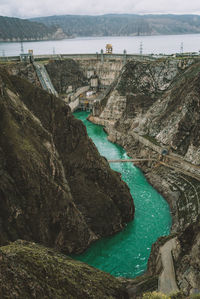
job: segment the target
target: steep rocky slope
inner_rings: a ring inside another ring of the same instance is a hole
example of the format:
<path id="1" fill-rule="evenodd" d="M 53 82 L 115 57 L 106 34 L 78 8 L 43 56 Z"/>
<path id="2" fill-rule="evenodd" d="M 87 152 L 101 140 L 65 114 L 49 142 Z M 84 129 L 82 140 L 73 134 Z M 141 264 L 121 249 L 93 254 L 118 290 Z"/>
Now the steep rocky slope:
<path id="1" fill-rule="evenodd" d="M 199 165 L 200 161 L 199 144 L 200 146 L 199 131 L 200 118 L 199 109 L 200 100 L 199 81 L 199 62 L 194 63 L 190 60 L 175 62 L 177 61 L 169 61 L 140 64 L 130 63 L 125 70 L 114 93 L 116 97 L 110 96 L 106 106 L 98 119 L 106 124 L 110 139 L 123 145 L 132 156 L 145 157 L 149 157 L 159 161 L 160 152 L 163 148 L 167 148 L 184 160 L 182 164 L 186 161 Z M 199 197 L 200 187 L 199 181 L 194 177 L 187 177 L 186 173 L 178 173 L 174 170 L 167 169 L 160 165 L 156 165 L 147 176 L 162 194 L 163 193 L 170 203 L 174 221 L 174 230 L 180 230 L 186 225 L 195 220 L 200 211 Z M 171 160 L 170 166 L 179 166 L 178 161 Z M 195 170 L 195 174 L 199 176 L 199 171 L 198 166 Z M 189 163 L 186 167 L 192 170 Z"/>
<path id="2" fill-rule="evenodd" d="M 10 63 L 7 63 L 3 64 L 2 62 L 2 66 L 5 67 L 6 70 L 9 74 L 21 77 L 22 78 L 29 81 L 29 82 L 38 87 L 41 87 L 41 85 L 37 75 L 34 69 L 33 64 L 28 64 L 25 62 L 14 62 Z"/>
<path id="3" fill-rule="evenodd" d="M 200 116 L 199 109 L 200 101 L 199 76 L 200 64 L 198 60 L 184 59 L 177 60 L 169 59 L 152 62 L 131 62 L 127 64 L 123 71 L 116 87 L 105 104 L 96 110 L 97 114 L 92 116 L 91 121 L 104 125 L 109 135 L 109 139 L 122 145 L 133 158 L 141 158 L 154 159 L 154 161 L 147 161 L 140 165 L 149 181 L 163 194 L 170 204 L 173 220 L 172 232 L 175 232 L 180 240 L 180 250 L 175 250 L 174 254 L 176 270 L 177 282 L 179 288 L 183 290 L 185 294 L 193 293 L 196 289 L 200 290 L 199 277 L 199 267 L 198 262 L 193 264 L 190 260 L 199 258 L 199 238 L 198 229 L 191 228 L 195 233 L 190 235 L 188 227 L 199 227 L 200 201 L 200 154 L 199 150 L 200 144 L 199 134 Z M 159 243 L 153 248 L 151 261 L 156 264 L 150 274 L 155 274 L 158 267 L 159 273 L 163 270 L 157 263 L 158 252 L 155 248 L 160 248 Z M 167 149 L 170 153 L 165 157 L 161 155 L 162 149 Z M 181 241 L 182 236 L 187 239 L 185 243 Z M 188 248 L 192 249 L 190 255 Z"/>
<path id="4" fill-rule="evenodd" d="M 191 166 L 185 161 L 198 165 L 200 161 L 199 149 L 200 141 L 198 132 L 199 132 L 200 117 L 199 112 L 200 99 L 199 82 L 199 70 L 200 64 L 191 60 L 175 60 L 171 59 L 152 62 L 132 62 L 128 63 L 121 76 L 116 87 L 109 97 L 105 106 L 102 106 L 102 110 L 99 115 L 90 116 L 92 121 L 106 125 L 106 129 L 109 134 L 109 139 L 124 146 L 132 156 L 145 157 L 151 157 L 159 162 L 159 156 L 163 148 L 167 148 L 171 150 L 174 159 L 173 166 L 180 164 L 186 168 Z M 194 170 L 194 176 L 187 178 L 184 173 L 174 175 L 174 170 L 167 170 L 168 176 L 167 179 L 163 165 L 157 165 L 151 172 L 148 177 L 153 181 L 159 180 L 158 188 L 164 192 L 168 189 L 174 199 L 171 201 L 172 210 L 177 210 L 174 200 L 184 198 L 187 193 L 185 204 L 180 202 L 180 206 L 187 210 L 187 215 L 177 216 L 177 220 L 183 218 L 179 222 L 179 226 L 187 224 L 192 212 L 196 217 L 199 212 L 198 187 L 198 179 L 196 183 L 195 175 L 199 175 L 199 170 L 197 166 Z M 186 184 L 190 186 L 182 191 L 180 186 Z M 186 204 L 188 195 L 193 205 Z M 189 196 L 188 193 L 189 189 L 193 190 Z M 166 189 L 165 185 L 172 186 Z M 162 183 L 162 179 L 166 181 Z"/>
<path id="5" fill-rule="evenodd" d="M 66 59 L 68 60 L 59 60 L 51 61 L 46 64 L 46 68 L 50 77 L 55 88 L 59 94 L 65 94 L 70 86 L 72 86 L 72 89 L 75 90 L 79 87 L 81 87 L 88 84 L 87 80 L 80 67 L 78 63 L 71 59 Z"/>
<path id="6" fill-rule="evenodd" d="M 123 283 L 110 275 L 80 262 L 75 261 L 68 257 L 57 252 L 29 242 L 23 241 L 17 241 L 9 246 L 0 247 L 0 297 L 13 299 L 16 298 L 52 298 L 56 299 L 67 298 L 114 298 L 122 299 L 128 298 Z"/>
<path id="7" fill-rule="evenodd" d="M 9 76 L 3 68 L 0 72 L 0 170 L 1 177 L 0 184 L 0 244 L 5 244 L 9 241 L 13 241 L 19 238 L 31 240 L 50 246 L 55 247 L 64 252 L 79 252 L 87 248 L 91 242 L 103 236 L 112 234 L 122 229 L 126 223 L 133 218 L 134 208 L 130 194 L 126 184 L 122 182 L 119 174 L 111 170 L 105 159 L 100 156 L 91 140 L 87 136 L 86 130 L 80 121 L 74 119 L 68 106 L 59 99 L 32 85 L 26 81 L 15 76 Z"/>
<path id="8" fill-rule="evenodd" d="M 137 122 L 140 118 L 152 105 L 156 100 L 160 99 L 161 94 L 168 89 L 173 79 L 183 72 L 186 68 L 194 62 L 192 59 L 183 60 L 163 59 L 152 61 L 131 61 L 125 65 L 119 78 L 118 83 L 115 89 L 108 100 L 102 112 L 99 116 L 100 119 L 107 120 L 114 120 L 115 122 L 122 117 L 121 124 L 127 124 L 135 122 L 135 127 L 138 126 Z M 142 122 L 143 117 L 141 117 Z"/>
<path id="9" fill-rule="evenodd" d="M 199 136 L 198 138 L 199 124 L 199 115 L 198 111 L 199 107 L 199 63 L 195 63 L 182 73 L 178 72 L 178 66 L 173 70 L 169 64 L 165 74 L 160 73 L 155 70 L 148 80 L 143 76 L 142 81 L 138 75 L 141 84 L 137 84 L 137 82 L 131 81 L 132 86 L 138 86 L 132 90 L 128 90 L 128 86 L 127 78 L 122 78 L 118 87 L 118 91 L 121 93 L 123 91 L 122 87 L 126 89 L 127 102 L 123 117 L 119 122 L 119 128 L 124 119 L 129 119 L 130 129 L 136 129 L 139 134 L 145 134 L 155 138 L 158 143 L 165 145 L 170 145 L 178 153 L 190 160 L 190 155 L 193 162 L 195 157 L 196 164 L 200 162 L 198 158 Z M 132 114 L 130 118 L 128 114 L 134 110 L 130 105 L 134 106 L 135 110 L 135 119 Z M 150 101 L 154 96 L 157 101 Z M 144 97 L 143 101 L 136 97 Z M 132 95 L 133 91 L 137 94 L 136 96 Z M 166 90 L 165 93 L 161 93 L 162 90 Z M 162 72 L 162 65 L 159 65 L 160 68 Z M 155 80 L 155 76 L 159 77 Z M 126 80 L 125 86 L 124 84 L 124 80 Z"/>

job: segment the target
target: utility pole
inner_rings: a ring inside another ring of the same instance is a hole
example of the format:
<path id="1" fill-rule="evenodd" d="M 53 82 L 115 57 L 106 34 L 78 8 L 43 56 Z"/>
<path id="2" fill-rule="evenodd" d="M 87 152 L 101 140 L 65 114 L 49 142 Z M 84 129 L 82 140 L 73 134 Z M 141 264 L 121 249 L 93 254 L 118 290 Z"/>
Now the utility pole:
<path id="1" fill-rule="evenodd" d="M 55 55 L 55 47 L 53 47 L 53 55 Z"/>
<path id="2" fill-rule="evenodd" d="M 2 52 L 2 56 L 5 57 L 5 50 L 3 48 Z"/>
<path id="3" fill-rule="evenodd" d="M 144 43 L 140 42 L 140 55 L 144 54 L 143 53 L 143 44 Z"/>

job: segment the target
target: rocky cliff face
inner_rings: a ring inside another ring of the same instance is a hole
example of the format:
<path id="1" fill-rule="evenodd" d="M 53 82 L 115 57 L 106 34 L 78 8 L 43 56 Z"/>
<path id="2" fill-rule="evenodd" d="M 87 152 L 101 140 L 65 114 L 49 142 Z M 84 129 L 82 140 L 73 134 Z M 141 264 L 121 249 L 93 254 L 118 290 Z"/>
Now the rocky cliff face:
<path id="1" fill-rule="evenodd" d="M 5 244 L 9 241 L 13 241 L 19 238 L 38 242 L 58 249 L 64 252 L 80 252 L 88 247 L 91 242 L 103 236 L 110 235 L 122 229 L 127 221 L 133 219 L 134 207 L 130 194 L 126 184 L 122 182 L 119 174 L 111 170 L 105 159 L 100 156 L 91 140 L 87 136 L 85 127 L 71 115 L 69 107 L 59 99 L 32 85 L 19 77 L 8 75 L 5 70 L 0 70 L 0 173 L 1 177 L 0 184 L 0 244 Z"/>
<path id="2" fill-rule="evenodd" d="M 199 150 L 199 110 L 200 93 L 199 92 L 199 62 L 190 65 L 191 61 L 179 62 L 175 68 L 175 64 L 172 60 L 176 71 L 172 69 L 171 80 L 166 86 L 164 82 L 167 72 L 167 66 L 169 62 L 154 63 L 150 72 L 156 73 L 160 69 L 160 78 L 158 75 L 156 82 L 151 78 L 145 79 L 142 66 L 141 75 L 137 69 L 140 79 L 138 85 L 133 74 L 134 67 L 132 73 L 128 71 L 129 67 L 122 76 L 117 87 L 116 92 L 121 94 L 113 100 L 111 95 L 108 101 L 107 105 L 99 117 L 110 123 L 114 114 L 114 124 L 108 126 L 108 130 L 111 140 L 121 143 L 133 156 L 146 157 L 150 157 L 159 160 L 159 154 L 162 148 L 170 148 L 173 153 L 183 159 L 183 165 L 187 161 L 198 165 L 200 161 Z M 166 198 L 170 198 L 170 203 L 174 221 L 174 230 L 180 230 L 191 222 L 196 220 L 200 210 L 198 197 L 200 192 L 199 185 L 199 168 L 195 168 L 197 177 L 187 177 L 187 173 L 177 173 L 176 169 L 166 169 L 161 165 L 158 167 L 153 168 L 147 176 L 150 180 Z M 179 166 L 177 161 L 172 160 L 171 166 Z M 128 90 L 127 94 L 123 91 L 122 87 Z M 115 113 L 109 108 L 111 104 Z M 111 111 L 111 115 L 107 113 L 107 109 Z M 132 79 L 132 86 L 128 82 Z M 191 167 L 188 163 L 187 167 Z M 171 70 L 171 65 L 168 71 Z M 147 81 L 152 83 L 147 84 Z"/>
<path id="3" fill-rule="evenodd" d="M 168 89 L 174 79 L 178 77 L 189 65 L 193 63 L 192 59 L 184 60 L 168 60 L 160 59 L 162 60 L 148 61 L 129 61 L 123 69 L 115 89 L 111 94 L 105 107 L 102 113 L 98 115 L 100 119 L 107 120 L 112 120 L 116 121 L 122 117 L 123 118 L 121 123 L 131 123 L 132 126 L 136 127 L 139 126 L 137 122 L 142 114 L 141 123 L 146 111 L 151 107 L 153 103 L 160 99 L 162 93 Z"/>
<path id="4" fill-rule="evenodd" d="M 140 165 L 151 183 L 161 192 L 168 201 L 172 210 L 173 224 L 172 231 L 178 233 L 178 237 L 187 236 L 188 232 L 187 226 L 198 225 L 198 217 L 200 213 L 200 169 L 199 165 L 200 161 L 199 148 L 200 144 L 199 133 L 200 116 L 199 111 L 200 100 L 199 79 L 199 61 L 188 60 L 160 60 L 153 62 L 131 62 L 127 64 L 119 79 L 116 87 L 110 95 L 106 104 L 102 105 L 102 109 L 97 110 L 101 112 L 91 117 L 91 121 L 105 125 L 110 140 L 121 144 L 133 158 L 150 158 L 156 160 L 144 163 Z M 187 294 L 193 293 L 195 289 L 200 289 L 198 273 L 200 268 L 191 262 L 192 256 L 199 256 L 199 237 L 197 232 L 194 237 L 185 243 L 181 243 L 183 247 L 180 251 L 173 254 L 181 264 L 176 263 L 177 286 Z M 160 156 L 163 148 L 169 149 L 169 155 L 165 158 Z M 158 253 L 153 246 L 152 261 L 156 262 Z M 191 256 L 186 249 L 191 248 Z M 155 267 L 151 274 L 156 273 Z"/>
<path id="5" fill-rule="evenodd" d="M 141 93 L 141 97 L 150 93 L 151 97 L 155 95 L 156 100 L 152 103 L 150 99 L 137 100 L 137 96 L 135 99 L 129 95 L 127 99 L 128 104 L 124 112 L 126 120 L 129 118 L 129 113 L 134 109 L 130 109 L 129 105 L 133 105 L 136 110 L 137 117 L 129 121 L 132 129 L 136 129 L 139 134 L 145 134 L 155 138 L 158 143 L 165 145 L 169 145 L 179 154 L 190 160 L 199 164 L 198 153 L 199 140 L 197 132 L 199 129 L 199 115 L 198 111 L 199 103 L 199 89 L 198 85 L 199 79 L 199 64 L 196 63 L 183 72 L 179 72 L 179 76 L 177 76 L 178 70 L 171 73 L 171 67 L 167 70 L 170 71 L 171 77 L 167 84 L 163 83 L 169 75 L 164 73 L 161 77 L 157 79 L 158 84 L 153 84 L 153 80 L 150 84 L 154 88 L 147 90 L 144 89 L 139 91 L 136 90 L 136 94 Z M 163 89 L 165 92 L 160 94 Z M 147 80 L 144 79 L 147 85 Z M 155 69 L 153 73 L 157 72 Z M 169 89 L 170 82 L 171 84 Z"/>
<path id="6" fill-rule="evenodd" d="M 50 249 L 45 248 L 34 243 L 23 241 L 18 241 L 10 245 L 2 247 L 0 247 L 0 297 L 13 299 L 16 298 L 54 298 L 58 299 L 65 298 L 114 298 L 123 299 L 128 298 L 127 294 L 125 290 L 124 284 L 112 276 L 101 271 L 93 268 L 81 262 L 75 261 L 68 257 Z"/>
<path id="7" fill-rule="evenodd" d="M 106 105 L 100 115 L 92 116 L 91 120 L 105 125 L 108 132 L 110 140 L 119 143 L 126 148 L 132 156 L 149 157 L 159 160 L 159 155 L 164 147 L 170 148 L 175 155 L 177 160 L 173 165 L 178 165 L 178 157 L 185 166 L 185 168 L 191 166 L 183 161 L 187 161 L 197 165 L 200 162 L 199 149 L 199 115 L 200 94 L 199 89 L 199 62 L 194 62 L 191 60 L 163 60 L 165 61 L 145 62 L 132 62 L 128 63 L 121 76 L 116 87 L 108 99 Z M 193 177 L 188 179 L 184 176 L 188 173 L 179 175 L 168 169 L 167 173 L 171 173 L 166 180 L 166 174 L 161 164 L 160 167 L 153 170 L 155 173 L 162 169 L 159 175 L 155 174 L 161 183 L 163 177 L 164 182 L 160 184 L 159 189 L 166 191 L 165 185 L 170 185 L 172 197 L 177 200 L 184 197 L 187 193 L 191 201 L 191 206 L 185 203 L 179 203 L 187 212 L 188 218 L 183 214 L 179 212 L 176 220 L 179 219 L 179 227 L 189 223 L 190 214 L 195 215 L 192 219 L 196 218 L 199 212 L 198 193 L 198 178 Z M 189 184 L 191 190 L 191 195 L 189 195 L 186 187 L 182 193 L 180 185 Z M 177 211 L 173 200 L 171 201 L 172 209 Z M 194 171 L 197 176 L 200 174 L 197 166 Z M 155 182 L 153 174 L 151 180 Z"/>
<path id="8" fill-rule="evenodd" d="M 4 67 L 5 67 L 7 72 L 12 75 L 18 76 L 26 80 L 38 87 L 41 87 L 41 85 L 36 73 L 34 69 L 33 64 L 28 64 L 24 62 L 17 62 L 19 63 L 14 62 L 14 63 L 7 64 L 5 63 Z"/>

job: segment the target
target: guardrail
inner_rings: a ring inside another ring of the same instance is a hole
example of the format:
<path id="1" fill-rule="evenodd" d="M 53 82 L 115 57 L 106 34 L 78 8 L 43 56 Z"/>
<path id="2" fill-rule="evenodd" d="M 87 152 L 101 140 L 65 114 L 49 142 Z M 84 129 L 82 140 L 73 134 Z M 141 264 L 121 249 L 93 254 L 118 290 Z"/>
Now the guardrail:
<path id="1" fill-rule="evenodd" d="M 34 55 L 34 60 L 37 61 L 44 60 L 48 60 L 53 59 L 51 60 L 66 59 L 96 59 L 101 60 L 101 59 L 103 55 L 104 60 L 114 60 L 118 59 L 123 61 L 126 56 L 126 60 L 135 59 L 133 58 L 138 59 L 144 58 L 148 59 L 153 60 L 157 59 L 155 58 L 150 55 L 129 54 L 110 54 L 102 53 L 104 54 L 99 53 L 91 54 L 92 53 L 84 54 L 80 54 L 76 53 L 78 54 L 48 54 L 38 55 Z M 20 56 L 0 56 L 0 61 L 20 61 Z"/>
<path id="2" fill-rule="evenodd" d="M 83 54 L 77 53 L 73 53 L 75 54 L 50 54 L 34 55 L 34 60 L 36 61 L 45 60 L 72 59 L 91 59 L 102 60 L 102 56 L 104 61 L 105 60 L 122 60 L 126 61 L 134 59 L 145 60 L 155 60 L 163 58 L 167 59 L 175 59 L 180 60 L 180 58 L 188 59 L 192 58 L 195 59 L 199 59 L 200 55 L 195 55 L 187 53 L 183 56 L 179 55 L 158 55 L 148 54 L 144 55 L 133 53 L 134 54 L 121 53 L 123 54 L 117 53 L 110 54 L 104 53 L 87 53 Z M 20 55 L 18 56 L 0 56 L 0 61 L 20 61 Z"/>

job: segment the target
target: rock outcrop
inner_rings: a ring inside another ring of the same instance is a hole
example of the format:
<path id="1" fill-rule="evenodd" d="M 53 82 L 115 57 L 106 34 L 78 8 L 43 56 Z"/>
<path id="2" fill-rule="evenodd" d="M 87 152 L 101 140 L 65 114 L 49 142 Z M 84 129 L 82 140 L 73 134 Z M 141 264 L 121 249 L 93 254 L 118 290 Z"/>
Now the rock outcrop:
<path id="1" fill-rule="evenodd" d="M 124 283 L 108 274 L 93 268 L 83 263 L 74 260 L 51 249 L 43 247 L 27 241 L 17 241 L 7 246 L 0 247 L 0 297 L 13 299 L 16 298 L 52 298 L 56 299 L 67 298 L 104 298 L 123 299 L 128 298 Z"/>
<path id="2" fill-rule="evenodd" d="M 82 123 L 73 117 L 68 106 L 59 99 L 38 88 L 21 78 L 8 75 L 3 68 L 0 72 L 0 173 L 1 177 L 0 184 L 0 245 L 6 244 L 19 238 L 34 241 L 51 247 L 55 247 L 65 253 L 74 252 L 80 252 L 87 248 L 91 242 L 101 237 L 110 235 L 122 229 L 128 221 L 133 220 L 134 210 L 132 199 L 126 184 L 122 182 L 119 174 L 111 170 L 106 160 L 100 156 L 96 148 L 87 135 L 86 130 Z"/>
<path id="3" fill-rule="evenodd" d="M 34 69 L 33 64 L 28 64 L 25 62 L 14 62 L 16 63 L 6 64 L 4 65 L 6 69 L 7 72 L 11 75 L 19 76 L 20 77 L 26 80 L 27 80 L 34 85 L 38 87 L 41 87 L 41 85 L 36 72 Z"/>

